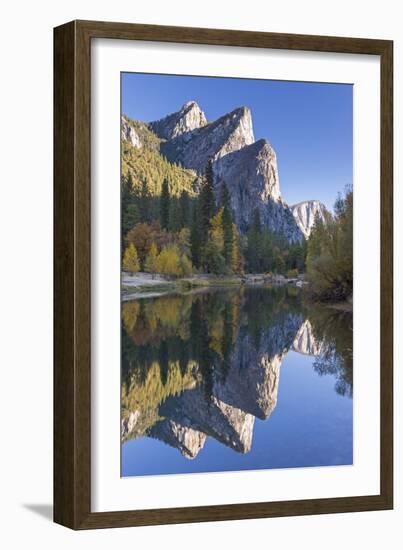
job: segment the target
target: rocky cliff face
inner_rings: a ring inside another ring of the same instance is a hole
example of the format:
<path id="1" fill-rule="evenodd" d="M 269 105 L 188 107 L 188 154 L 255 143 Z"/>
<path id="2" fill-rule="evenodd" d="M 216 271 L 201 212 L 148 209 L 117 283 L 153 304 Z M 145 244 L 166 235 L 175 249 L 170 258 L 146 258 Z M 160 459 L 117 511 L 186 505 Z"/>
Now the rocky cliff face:
<path id="1" fill-rule="evenodd" d="M 214 395 L 206 396 L 204 388 L 200 386 L 194 389 L 183 392 L 180 396 L 170 397 L 160 408 L 161 415 L 167 418 L 155 424 L 149 432 L 149 436 L 160 440 L 178 449 L 187 458 L 194 458 L 203 446 L 207 436 L 212 437 L 221 443 L 239 452 L 245 453 L 249 451 L 251 447 L 254 421 L 254 416 L 236 407 L 230 405 L 222 401 Z"/>
<path id="2" fill-rule="evenodd" d="M 218 197 L 221 191 L 221 187 L 225 183 L 229 191 L 231 203 L 237 225 L 242 232 L 246 231 L 253 218 L 255 208 L 259 209 L 262 225 L 273 232 L 283 234 L 290 243 L 302 242 L 303 236 L 295 221 L 289 208 L 283 200 L 281 195 L 277 164 L 276 153 L 272 147 L 267 141 L 263 139 L 218 158 L 213 165 L 216 192 Z"/>
<path id="3" fill-rule="evenodd" d="M 205 115 L 196 102 L 190 101 L 183 105 L 179 112 L 173 113 L 160 120 L 152 122 L 149 125 L 150 129 L 162 139 L 169 140 L 207 125 L 207 120 Z"/>
<path id="4" fill-rule="evenodd" d="M 268 329 L 261 337 L 257 347 L 246 329 L 240 335 L 229 359 L 229 369 L 224 380 L 218 372 L 213 372 L 210 391 L 207 395 L 204 386 L 198 386 L 175 396 L 169 397 L 160 407 L 159 416 L 164 418 L 152 426 L 147 435 L 178 449 L 187 459 L 193 459 L 203 447 L 208 436 L 238 452 L 247 453 L 251 448 L 255 416 L 263 420 L 269 417 L 277 403 L 281 363 L 288 350 L 292 346 L 303 320 L 300 314 L 285 313 L 278 316 L 275 328 Z"/>
<path id="5" fill-rule="evenodd" d="M 237 225 L 242 232 L 246 231 L 252 219 L 255 209 L 259 208 L 262 224 L 271 231 L 285 235 L 289 242 L 302 242 L 303 235 L 281 195 L 275 150 L 265 139 L 255 142 L 251 112 L 247 107 L 241 107 L 208 124 L 205 116 L 195 102 L 189 102 L 183 106 L 181 110 L 159 121 L 150 123 L 149 127 L 166 141 L 161 144 L 161 152 L 171 161 L 202 174 L 209 160 L 213 161 L 214 182 L 217 199 L 224 181 L 228 187 L 231 198 L 231 203 Z"/>
<path id="6" fill-rule="evenodd" d="M 307 201 L 301 202 L 290 207 L 295 220 L 298 226 L 305 238 L 309 238 L 317 215 L 324 223 L 326 220 L 325 215 L 326 217 L 327 209 L 319 200 L 311 200 Z"/>
<path id="7" fill-rule="evenodd" d="M 140 139 L 137 133 L 134 128 L 130 125 L 125 117 L 121 117 L 121 139 L 124 141 L 129 141 L 133 147 L 137 148 L 141 148 L 142 146 Z"/>
<path id="8" fill-rule="evenodd" d="M 149 436 L 155 439 L 157 439 L 179 450 L 183 456 L 189 459 L 194 459 L 203 447 L 207 438 L 206 434 L 188 426 L 184 426 L 170 419 L 164 419 L 153 426 L 150 431 Z"/>
<path id="9" fill-rule="evenodd" d="M 209 124 L 204 125 L 193 130 L 182 133 L 161 145 L 161 151 L 170 161 L 179 163 L 186 168 L 192 169 L 199 173 L 203 173 L 209 160 L 216 160 L 231 152 L 238 150 L 253 143 L 254 139 L 250 110 L 243 106 Z M 164 128 L 161 134 L 167 134 Z M 158 123 L 163 125 L 163 120 Z M 155 123 L 151 123 L 152 129 Z"/>
<path id="10" fill-rule="evenodd" d="M 242 232 L 246 231 L 252 219 L 255 209 L 259 210 L 262 223 L 268 230 L 284 235 L 290 243 L 298 243 L 309 236 L 316 213 L 322 214 L 324 207 L 319 201 L 309 201 L 290 207 L 284 201 L 281 194 L 276 155 L 272 146 L 264 138 L 255 142 L 251 112 L 247 107 L 240 107 L 212 122 L 208 122 L 206 116 L 195 101 L 188 101 L 179 111 L 159 120 L 147 124 L 147 129 L 156 137 L 160 151 L 169 161 L 195 171 L 199 175 L 203 174 L 210 158 L 213 162 L 214 183 L 217 199 L 220 194 L 221 186 L 225 182 L 230 192 L 231 202 L 237 225 Z M 133 128 L 122 118 L 122 139 L 128 140 L 136 147 L 141 147 L 141 141 Z"/>

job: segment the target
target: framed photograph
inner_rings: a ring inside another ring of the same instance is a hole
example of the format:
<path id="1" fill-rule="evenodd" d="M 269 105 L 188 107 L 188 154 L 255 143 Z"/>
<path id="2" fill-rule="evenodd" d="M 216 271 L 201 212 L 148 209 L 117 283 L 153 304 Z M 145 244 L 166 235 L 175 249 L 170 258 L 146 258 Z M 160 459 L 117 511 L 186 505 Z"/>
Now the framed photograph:
<path id="1" fill-rule="evenodd" d="M 393 505 L 393 406 L 392 315 L 393 42 L 380 40 L 81 21 L 72 21 L 54 30 L 54 521 L 74 529 L 82 529 L 391 509 Z"/>

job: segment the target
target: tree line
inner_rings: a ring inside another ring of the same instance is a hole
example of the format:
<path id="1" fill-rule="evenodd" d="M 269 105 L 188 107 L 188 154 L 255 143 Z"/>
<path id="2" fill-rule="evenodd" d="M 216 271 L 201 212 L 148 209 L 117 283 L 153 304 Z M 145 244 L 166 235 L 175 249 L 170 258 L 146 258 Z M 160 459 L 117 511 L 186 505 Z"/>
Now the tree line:
<path id="1" fill-rule="evenodd" d="M 226 182 L 221 183 L 217 197 L 215 193 L 212 163 L 210 160 L 203 177 L 199 177 L 195 183 L 198 188 L 198 194 L 191 194 L 183 188 L 178 197 L 177 190 L 168 177 L 163 179 L 159 196 L 151 195 L 146 177 L 140 182 L 134 182 L 131 172 L 122 178 L 122 222 L 123 266 L 124 270 L 133 272 L 144 271 L 151 273 L 160 273 L 173 276 L 188 276 L 194 271 L 219 275 L 243 274 L 245 272 L 269 272 L 287 274 L 292 277 L 305 270 L 306 243 L 290 245 L 281 236 L 270 233 L 262 226 L 258 208 L 254 213 L 252 222 L 245 236 L 240 233 L 236 225 Z"/>
<path id="2" fill-rule="evenodd" d="M 340 193 L 334 205 L 334 215 L 327 213 L 325 221 L 317 217 L 308 242 L 306 268 L 307 279 L 310 283 L 310 291 L 315 299 L 323 301 L 341 301 L 351 298 L 353 293 L 353 193 L 351 188 L 347 187 L 343 197 Z"/>

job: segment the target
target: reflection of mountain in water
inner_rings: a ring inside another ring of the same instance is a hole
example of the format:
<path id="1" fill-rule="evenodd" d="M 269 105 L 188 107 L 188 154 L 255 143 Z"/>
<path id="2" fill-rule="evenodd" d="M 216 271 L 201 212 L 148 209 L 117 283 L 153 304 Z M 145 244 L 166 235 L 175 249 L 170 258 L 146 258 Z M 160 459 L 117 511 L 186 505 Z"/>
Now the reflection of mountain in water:
<path id="1" fill-rule="evenodd" d="M 146 302 L 137 307 L 134 321 L 127 322 L 128 313 L 123 312 L 126 328 L 123 332 L 126 345 L 123 364 L 125 380 L 122 387 L 122 441 L 142 436 L 152 437 L 178 449 L 186 458 L 195 459 L 209 436 L 238 452 L 247 453 L 251 448 L 255 417 L 266 420 L 276 407 L 282 361 L 289 350 L 320 357 L 325 348 L 296 295 L 286 289 L 269 292 L 264 288 L 264 293 L 255 291 L 209 294 L 200 296 L 166 299 L 163 308 L 160 299 Z M 139 337 L 141 327 L 142 345 L 133 346 L 132 341 Z"/>
<path id="2" fill-rule="evenodd" d="M 298 331 L 293 343 L 292 347 L 293 351 L 306 355 L 320 356 L 321 352 L 322 347 L 321 342 L 316 339 L 313 333 L 313 328 L 308 318 L 302 324 Z"/>

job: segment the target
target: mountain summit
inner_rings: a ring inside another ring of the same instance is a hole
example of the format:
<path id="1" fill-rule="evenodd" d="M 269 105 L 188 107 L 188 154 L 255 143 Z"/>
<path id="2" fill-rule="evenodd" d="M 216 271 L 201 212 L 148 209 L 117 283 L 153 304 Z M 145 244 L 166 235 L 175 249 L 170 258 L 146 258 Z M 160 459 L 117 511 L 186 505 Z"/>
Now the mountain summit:
<path id="1" fill-rule="evenodd" d="M 182 121 L 187 112 L 202 113 L 198 105 L 193 102 L 187 102 L 180 111 L 157 122 L 150 123 L 149 127 L 165 140 L 160 145 L 161 152 L 169 161 L 195 171 L 200 174 L 204 173 L 209 160 L 213 160 L 213 168 L 215 192 L 218 202 L 224 182 L 228 189 L 231 205 L 238 228 L 243 232 L 247 231 L 257 208 L 263 225 L 273 232 L 283 234 L 289 242 L 302 242 L 303 235 L 281 195 L 277 164 L 276 153 L 268 141 L 263 139 L 255 141 L 251 111 L 247 106 L 239 107 L 210 123 L 204 123 L 205 119 L 203 114 L 202 125 L 198 114 L 188 131 L 179 132 L 171 139 L 166 138 L 170 134 L 173 122 L 178 126 L 178 121 Z"/>
<path id="2" fill-rule="evenodd" d="M 172 162 L 178 162 L 186 168 L 193 169 L 199 173 L 203 173 L 209 160 L 216 160 L 227 154 L 238 150 L 254 142 L 251 113 L 247 107 L 241 107 L 221 117 L 215 121 L 181 134 L 169 141 L 161 144 L 161 152 Z"/>
<path id="3" fill-rule="evenodd" d="M 172 113 L 161 119 L 147 124 L 134 122 L 154 145 L 169 163 L 194 172 L 200 176 L 205 172 L 208 161 L 212 161 L 215 195 L 218 203 L 224 183 L 228 189 L 235 222 L 241 232 L 246 232 L 253 218 L 254 212 L 258 209 L 262 225 L 272 232 L 283 235 L 289 243 L 299 243 L 308 238 L 313 225 L 316 213 L 323 217 L 324 207 L 319 201 L 306 201 L 290 208 L 283 199 L 281 193 L 276 154 L 270 143 L 265 139 L 255 140 L 250 109 L 243 105 L 209 123 L 204 113 L 195 101 L 187 101 L 178 112 Z M 127 119 L 122 117 L 122 139 L 130 142 L 135 147 L 142 147 L 142 135 L 138 136 L 127 125 Z"/>
<path id="4" fill-rule="evenodd" d="M 183 134 L 204 126 L 207 124 L 207 120 L 203 112 L 195 101 L 189 101 L 183 105 L 180 111 L 173 113 L 157 121 L 149 123 L 150 129 L 159 137 L 165 140 L 169 140 Z"/>

